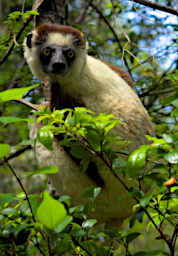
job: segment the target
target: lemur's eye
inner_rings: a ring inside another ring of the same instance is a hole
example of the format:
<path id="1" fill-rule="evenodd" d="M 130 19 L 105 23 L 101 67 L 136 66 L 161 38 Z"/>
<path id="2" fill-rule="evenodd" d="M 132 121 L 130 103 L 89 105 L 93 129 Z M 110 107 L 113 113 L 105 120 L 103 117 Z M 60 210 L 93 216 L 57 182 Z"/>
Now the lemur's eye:
<path id="1" fill-rule="evenodd" d="M 67 57 L 69 58 L 73 58 L 75 54 L 73 50 L 69 50 L 68 52 L 67 50 Z"/>
<path id="2" fill-rule="evenodd" d="M 42 55 L 49 56 L 51 53 L 51 49 L 49 48 L 45 48 L 46 49 L 43 49 L 42 53 L 44 54 Z"/>

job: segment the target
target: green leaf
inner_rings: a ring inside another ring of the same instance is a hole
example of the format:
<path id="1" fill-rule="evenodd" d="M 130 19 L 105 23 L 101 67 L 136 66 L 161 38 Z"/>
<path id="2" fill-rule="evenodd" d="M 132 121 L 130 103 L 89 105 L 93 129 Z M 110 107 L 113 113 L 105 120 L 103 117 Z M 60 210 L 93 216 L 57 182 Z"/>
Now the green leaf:
<path id="1" fill-rule="evenodd" d="M 24 88 L 11 89 L 4 91 L 0 93 L 0 102 L 5 102 L 7 101 L 21 99 L 24 95 L 24 94 L 33 89 L 39 86 L 40 85 L 34 85 L 32 86 L 31 86 Z"/>
<path id="2" fill-rule="evenodd" d="M 154 182 L 159 186 L 161 186 L 165 180 L 162 174 L 163 173 L 156 172 L 152 173 L 154 172 L 151 173 L 144 176 L 144 179 L 149 179 L 152 181 L 150 182 Z"/>
<path id="3" fill-rule="evenodd" d="M 61 223 L 62 223 L 67 215 L 66 209 L 65 208 L 63 204 L 58 201 L 54 199 L 45 191 L 44 194 L 43 200 L 37 211 L 37 213 L 36 215 L 38 220 L 45 226 L 50 229 L 54 229 Z"/>
<path id="4" fill-rule="evenodd" d="M 19 122 L 31 122 L 34 120 L 30 118 L 21 118 L 13 116 L 8 116 L 6 117 L 0 117 L 0 122 L 4 124 L 14 123 Z"/>
<path id="5" fill-rule="evenodd" d="M 28 172 L 27 175 L 32 176 L 32 175 L 43 174 L 53 174 L 58 172 L 58 167 L 56 166 L 48 166 L 41 168 L 33 172 Z"/>
<path id="6" fill-rule="evenodd" d="M 128 234 L 126 237 L 126 243 L 128 244 L 137 238 L 140 234 L 139 232 L 135 232 Z"/>
<path id="7" fill-rule="evenodd" d="M 55 232 L 60 233 L 61 232 L 72 222 L 73 218 L 72 216 L 66 216 L 62 222 L 55 228 Z"/>
<path id="8" fill-rule="evenodd" d="M 0 196 L 0 206 L 2 206 L 7 203 L 11 203 L 14 199 L 15 195 L 11 193 L 1 193 Z"/>
<path id="9" fill-rule="evenodd" d="M 99 187 L 95 188 L 94 187 L 93 193 L 93 197 L 96 198 L 99 194 L 101 192 L 101 188 Z"/>
<path id="10" fill-rule="evenodd" d="M 101 188 L 99 187 L 96 188 L 92 186 L 90 187 L 88 187 L 84 192 L 82 195 L 84 198 L 89 198 L 87 199 L 93 200 L 98 196 L 101 191 Z"/>
<path id="11" fill-rule="evenodd" d="M 129 224 L 130 228 L 134 226 L 132 225 L 134 225 L 136 220 L 140 222 L 141 223 L 142 223 L 144 214 L 145 213 L 142 207 L 138 208 L 130 220 L 130 223 Z"/>
<path id="12" fill-rule="evenodd" d="M 85 158 L 81 159 L 80 164 L 81 171 L 84 172 L 87 170 L 90 162 L 90 157 L 83 157 Z"/>
<path id="13" fill-rule="evenodd" d="M 7 144 L 0 144 L 0 158 L 2 158 L 9 154 L 10 150 L 10 146 Z"/>
<path id="14" fill-rule="evenodd" d="M 18 212 L 17 211 L 17 210 L 13 208 L 12 208 L 8 207 L 10 208 L 6 208 L 2 210 L 1 209 L 1 213 L 4 215 L 12 215 Z"/>
<path id="15" fill-rule="evenodd" d="M 141 146 L 141 147 L 130 154 L 128 161 L 128 166 L 130 170 L 130 173 L 132 177 L 136 177 L 137 176 L 139 171 L 145 166 L 146 162 L 146 155 L 148 154 L 146 154 L 149 147 L 150 146 L 144 145 Z"/>
<path id="16" fill-rule="evenodd" d="M 70 153 L 73 154 L 71 155 L 78 159 L 88 158 L 90 154 L 89 153 L 85 148 L 78 144 L 75 144 L 71 145 Z"/>
<path id="17" fill-rule="evenodd" d="M 176 149 L 171 152 L 165 155 L 164 154 L 164 158 L 170 163 L 173 164 L 177 164 L 178 162 L 178 149 Z"/>
<path id="18" fill-rule="evenodd" d="M 42 127 L 38 130 L 38 132 L 37 137 L 40 142 L 47 148 L 50 150 L 53 150 L 53 139 L 54 137 L 52 132 L 50 131 L 49 126 L 44 126 Z"/>
<path id="19" fill-rule="evenodd" d="M 146 207 L 149 203 L 151 199 L 153 196 L 154 195 L 151 194 L 147 195 L 145 197 L 141 198 L 140 203 L 140 204 L 142 207 Z"/>
<path id="20" fill-rule="evenodd" d="M 172 101 L 172 104 L 176 107 L 178 108 L 178 99 L 174 99 L 176 100 Z"/>
<path id="21" fill-rule="evenodd" d="M 82 227 L 85 229 L 91 229 L 97 222 L 97 220 L 95 219 L 90 219 L 88 220 L 87 220 L 82 223 Z"/>
<path id="22" fill-rule="evenodd" d="M 176 117 L 177 119 L 178 113 L 178 108 L 174 109 L 171 113 L 171 117 Z"/>
<path id="23" fill-rule="evenodd" d="M 173 95 L 162 99 L 161 102 L 162 105 L 166 105 L 173 102 L 175 98 L 175 96 Z"/>
<path id="24" fill-rule="evenodd" d="M 107 135 L 110 130 L 114 128 L 117 124 L 119 124 L 121 123 L 117 120 L 110 120 L 110 124 L 107 125 L 104 129 L 104 134 Z"/>
<path id="25" fill-rule="evenodd" d="M 70 196 L 66 195 L 63 195 L 59 197 L 61 198 L 57 199 L 62 203 L 63 203 L 69 207 L 70 207 Z"/>
<path id="26" fill-rule="evenodd" d="M 18 199 L 19 203 L 20 206 L 19 209 L 21 213 L 26 215 L 31 216 L 31 212 L 29 208 L 29 205 L 26 199 L 26 195 L 24 199 L 22 197 L 19 201 Z M 36 194 L 33 194 L 29 195 L 29 200 L 31 205 L 32 211 L 35 215 L 40 204 L 39 200 L 39 196 L 37 194 L 35 195 Z"/>
<path id="27" fill-rule="evenodd" d="M 102 139 L 98 132 L 94 130 L 90 129 L 88 129 L 87 132 L 87 140 L 93 149 L 93 150 L 100 151 L 101 149 L 101 143 Z"/>
<path id="28" fill-rule="evenodd" d="M 15 11 L 11 13 L 8 15 L 8 18 L 13 19 L 17 19 L 22 13 L 19 11 Z"/>
<path id="29" fill-rule="evenodd" d="M 120 158 L 115 158 L 112 162 L 112 168 L 115 170 L 117 170 L 121 168 L 125 168 L 127 164 L 125 163 L 127 162 Z"/>
<path id="30" fill-rule="evenodd" d="M 176 191 L 170 193 L 170 192 L 165 194 L 161 199 L 162 200 L 168 200 L 172 198 L 177 198 L 178 200 L 178 189 L 174 190 Z"/>
<path id="31" fill-rule="evenodd" d="M 33 10 L 31 11 L 27 11 L 24 13 L 22 13 L 22 16 L 25 21 L 26 21 L 27 18 L 31 15 L 36 15 L 34 16 L 39 15 L 38 11 L 37 10 Z"/>

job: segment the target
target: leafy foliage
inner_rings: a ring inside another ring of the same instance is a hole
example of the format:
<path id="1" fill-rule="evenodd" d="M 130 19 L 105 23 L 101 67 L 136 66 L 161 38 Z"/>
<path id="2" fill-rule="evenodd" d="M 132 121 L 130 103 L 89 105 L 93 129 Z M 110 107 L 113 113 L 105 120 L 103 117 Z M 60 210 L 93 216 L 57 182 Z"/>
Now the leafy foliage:
<path id="1" fill-rule="evenodd" d="M 122 151 L 123 146 L 130 143 L 109 132 L 117 125 L 123 124 L 115 120 L 112 115 L 101 114 L 97 116 L 89 110 L 84 108 L 67 109 L 51 111 L 47 108 L 41 107 L 41 111 L 34 113 L 38 117 L 37 122 L 43 123 L 34 141 L 29 140 L 27 122 L 34 122 L 29 116 L 30 109 L 13 101 L 23 98 L 32 103 L 39 103 L 41 99 L 41 93 L 36 80 L 23 62 L 23 53 L 22 44 L 24 37 L 32 27 L 32 23 L 25 28 L 16 43 L 16 36 L 27 19 L 32 15 L 38 15 L 37 11 L 30 11 L 32 2 L 28 1 L 25 12 L 20 10 L 21 1 L 2 1 L 4 16 L 1 20 L 0 45 L 0 55 L 1 63 L 0 84 L 2 91 L 0 95 L 1 126 L 0 131 L 0 175 L 8 176 L 10 170 L 20 188 L 14 189 L 3 181 L 0 196 L 0 250 L 2 256 L 13 255 L 35 255 L 39 253 L 43 255 L 97 255 L 121 255 L 132 256 L 153 255 L 157 256 L 168 255 L 175 256 L 176 250 L 178 207 L 178 186 L 177 182 L 178 160 L 178 140 L 177 125 L 178 103 L 178 74 L 175 61 L 172 54 L 176 52 L 177 43 L 174 34 L 176 27 L 169 16 L 159 16 L 146 8 L 128 1 L 117 2 L 103 1 L 99 6 L 101 13 L 85 9 L 81 1 L 70 1 L 70 11 L 69 24 L 78 24 L 78 28 L 84 30 L 90 44 L 89 53 L 95 56 L 101 56 L 115 64 L 121 64 L 119 60 L 126 58 L 136 84 L 136 90 L 152 119 L 155 125 L 156 137 L 147 137 L 150 141 L 150 145 L 143 145 L 130 154 Z M 69 196 L 65 195 L 51 197 L 45 190 L 46 182 L 40 192 L 31 185 L 24 186 L 25 180 L 32 176 L 36 182 L 40 176 L 56 173 L 59 169 L 55 166 L 49 166 L 39 169 L 35 161 L 30 159 L 28 155 L 22 157 L 21 153 L 29 146 L 35 144 L 37 140 L 50 150 L 53 150 L 53 137 L 61 134 L 60 146 L 69 146 L 71 154 L 79 160 L 82 172 L 86 170 L 93 156 L 107 166 L 110 171 L 121 179 L 127 174 L 131 182 L 137 180 L 137 186 L 126 185 L 126 189 L 134 200 L 133 214 L 122 229 L 117 228 L 101 230 L 97 228 L 97 221 L 88 217 L 94 206 L 94 202 L 102 188 L 88 187 L 83 195 L 88 200 L 85 205 L 71 205 Z M 119 36 L 117 40 L 102 18 L 102 13 L 114 27 Z M 168 38 L 169 44 L 159 45 L 158 40 L 164 35 Z M 15 41 L 14 48 L 12 54 L 8 56 L 5 61 L 1 62 L 7 54 L 8 50 Z M 143 184 L 147 184 L 151 190 L 146 193 L 143 189 Z M 118 152 L 125 154 L 129 159 L 122 159 Z M 78 6 L 83 12 L 79 18 Z M 114 142 L 118 150 L 111 148 Z M 20 173 L 27 174 L 21 178 Z M 167 0 L 166 4 L 174 5 Z M 143 233 L 146 227 L 147 234 Z M 156 54 L 151 53 L 156 49 Z M 118 39 L 122 47 L 120 48 Z"/>

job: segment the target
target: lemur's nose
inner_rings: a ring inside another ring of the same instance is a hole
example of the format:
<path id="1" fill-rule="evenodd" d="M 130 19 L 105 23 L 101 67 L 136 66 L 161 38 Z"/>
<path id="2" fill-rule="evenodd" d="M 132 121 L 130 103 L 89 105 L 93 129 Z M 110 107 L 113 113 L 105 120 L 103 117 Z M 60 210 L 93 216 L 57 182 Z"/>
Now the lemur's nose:
<path id="1" fill-rule="evenodd" d="M 52 72 L 55 73 L 63 73 L 64 72 L 66 68 L 66 64 L 63 62 L 55 62 L 54 64 L 53 62 L 52 68 Z"/>

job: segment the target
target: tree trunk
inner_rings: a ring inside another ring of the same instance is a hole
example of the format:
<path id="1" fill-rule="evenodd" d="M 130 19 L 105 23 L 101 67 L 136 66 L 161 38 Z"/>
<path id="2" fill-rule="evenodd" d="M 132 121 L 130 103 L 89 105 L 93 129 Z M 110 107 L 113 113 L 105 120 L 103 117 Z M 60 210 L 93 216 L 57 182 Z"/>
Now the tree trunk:
<path id="1" fill-rule="evenodd" d="M 37 9 L 39 13 L 35 20 L 35 26 L 38 26 L 45 23 L 55 23 L 65 25 L 67 22 L 68 11 L 67 4 L 68 1 L 66 0 L 35 0 L 33 5 L 33 9 Z"/>

